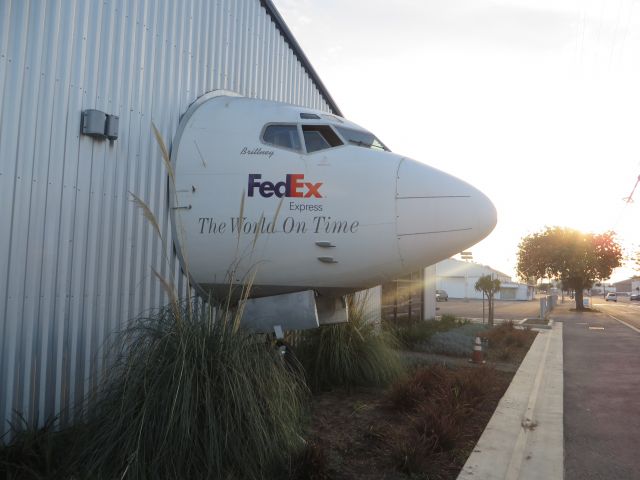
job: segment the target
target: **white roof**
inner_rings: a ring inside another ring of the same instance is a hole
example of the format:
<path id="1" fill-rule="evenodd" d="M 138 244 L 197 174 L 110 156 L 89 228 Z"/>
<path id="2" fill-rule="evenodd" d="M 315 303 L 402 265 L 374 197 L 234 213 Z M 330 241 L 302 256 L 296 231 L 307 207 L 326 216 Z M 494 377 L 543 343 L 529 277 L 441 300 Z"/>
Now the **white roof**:
<path id="1" fill-rule="evenodd" d="M 450 258 L 442 261 L 436 264 L 436 276 L 441 277 L 478 277 L 486 275 L 493 275 L 502 281 L 500 282 L 508 282 L 512 283 L 511 277 L 488 266 L 479 264 L 474 262 L 462 261 Z"/>

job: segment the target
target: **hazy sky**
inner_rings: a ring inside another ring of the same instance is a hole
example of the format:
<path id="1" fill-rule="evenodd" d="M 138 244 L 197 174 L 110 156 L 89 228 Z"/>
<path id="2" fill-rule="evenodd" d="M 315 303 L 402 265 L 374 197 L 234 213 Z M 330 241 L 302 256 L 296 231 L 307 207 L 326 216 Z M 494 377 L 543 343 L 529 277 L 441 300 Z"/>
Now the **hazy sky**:
<path id="1" fill-rule="evenodd" d="M 622 244 L 631 251 L 640 248 L 640 186 L 633 205 L 624 203 L 640 174 L 640 0 L 368 0 L 273 0 L 345 116 L 372 131 L 394 151 L 452 173 L 482 190 L 493 200 L 498 212 L 498 225 L 489 237 L 471 249 L 475 260 L 514 276 L 517 246 L 523 236 L 543 229 L 545 225 L 567 226 L 593 232 L 615 229 Z M 628 268 L 614 272 L 613 280 L 625 279 L 634 272 Z"/>

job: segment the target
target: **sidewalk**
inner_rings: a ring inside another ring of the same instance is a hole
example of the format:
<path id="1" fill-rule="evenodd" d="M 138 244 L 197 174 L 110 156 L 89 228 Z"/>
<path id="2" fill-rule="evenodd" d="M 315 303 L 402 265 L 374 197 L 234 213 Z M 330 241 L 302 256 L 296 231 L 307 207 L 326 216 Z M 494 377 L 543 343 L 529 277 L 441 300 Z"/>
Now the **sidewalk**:
<path id="1" fill-rule="evenodd" d="M 640 458 L 638 454 L 640 442 L 640 332 L 615 318 L 627 318 L 630 314 L 623 305 L 615 304 L 602 309 L 600 313 L 582 313 L 568 311 L 574 305 L 562 306 L 554 312 L 554 318 L 564 324 L 564 396 L 565 476 L 566 480 L 640 479 Z M 613 317 L 607 312 L 621 311 Z"/>
<path id="2" fill-rule="evenodd" d="M 472 453 L 458 477 L 459 480 L 471 479 L 546 480 L 562 479 L 564 474 L 563 383 L 563 323 L 555 323 L 551 329 L 540 331 Z"/>

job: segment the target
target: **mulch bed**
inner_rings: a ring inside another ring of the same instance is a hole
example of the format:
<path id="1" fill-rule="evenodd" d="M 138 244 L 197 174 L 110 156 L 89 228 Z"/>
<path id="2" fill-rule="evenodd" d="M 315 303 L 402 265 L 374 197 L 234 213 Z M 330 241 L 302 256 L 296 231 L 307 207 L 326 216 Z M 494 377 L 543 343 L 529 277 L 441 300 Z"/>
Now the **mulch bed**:
<path id="1" fill-rule="evenodd" d="M 357 389 L 349 391 L 340 390 L 316 395 L 313 400 L 311 429 L 308 436 L 309 448 L 301 462 L 297 478 L 346 480 L 351 479 L 439 479 L 455 479 L 478 440 L 501 398 L 509 385 L 513 374 L 494 370 L 492 376 L 496 380 L 482 403 L 473 408 L 473 412 L 465 418 L 463 428 L 456 433 L 456 445 L 444 451 L 437 448 L 423 459 L 418 445 L 425 434 L 416 430 L 416 422 L 419 418 L 419 413 L 394 408 L 390 404 L 388 391 L 377 389 Z M 475 367 L 467 367 L 450 371 L 470 370 Z"/>
<path id="2" fill-rule="evenodd" d="M 515 372 L 536 336 L 534 331 L 514 329 L 512 324 L 494 328 L 482 335 L 490 340 L 486 366 L 450 362 L 448 366 L 423 364 L 414 365 L 409 375 L 388 389 L 362 388 L 332 391 L 313 395 L 311 425 L 307 436 L 308 448 L 294 463 L 295 472 L 290 478 L 298 480 L 370 480 L 377 479 L 395 480 L 418 479 L 441 480 L 456 479 L 509 385 Z M 507 362 L 514 369 L 496 368 L 497 362 Z M 427 379 L 426 384 L 420 385 L 420 378 Z"/>

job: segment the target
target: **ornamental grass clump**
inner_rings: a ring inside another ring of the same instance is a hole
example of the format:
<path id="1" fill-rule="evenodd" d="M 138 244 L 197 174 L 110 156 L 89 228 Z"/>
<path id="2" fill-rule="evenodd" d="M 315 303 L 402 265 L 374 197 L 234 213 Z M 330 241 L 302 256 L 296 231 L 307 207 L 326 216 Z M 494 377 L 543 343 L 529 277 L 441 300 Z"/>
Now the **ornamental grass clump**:
<path id="1" fill-rule="evenodd" d="M 297 351 L 299 357 L 307 376 L 307 381 L 313 390 L 317 391 L 329 389 L 333 387 L 384 386 L 396 380 L 403 372 L 403 366 L 396 348 L 397 342 L 391 333 L 382 329 L 366 311 L 366 298 L 351 295 L 347 299 L 349 315 L 349 322 L 323 326 L 317 329 L 305 331 Z"/>
<path id="2" fill-rule="evenodd" d="M 302 375 L 287 367 L 270 344 L 237 328 L 230 322 L 214 316 L 213 310 L 196 304 L 184 304 L 173 304 L 146 318 L 139 318 L 118 337 L 119 354 L 87 416 L 88 425 L 84 448 L 73 469 L 92 478 L 172 479 L 177 478 L 203 479 L 207 478 L 248 479 L 268 478 L 274 470 L 281 469 L 291 455 L 303 448 L 302 434 L 307 392 Z"/>
<path id="3" fill-rule="evenodd" d="M 21 414 L 16 412 L 14 421 L 10 422 L 10 432 L 11 442 L 6 445 L 1 444 L 6 437 L 0 437 L 0 479 L 11 479 L 15 480 L 32 479 L 65 478 L 64 471 L 66 464 L 76 448 L 76 439 L 82 432 L 82 426 L 67 428 L 61 431 L 56 430 L 56 422 L 60 419 L 54 416 L 47 419 L 43 425 L 39 426 L 37 420 L 29 421 Z"/>

